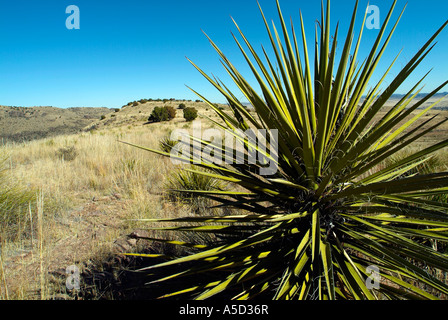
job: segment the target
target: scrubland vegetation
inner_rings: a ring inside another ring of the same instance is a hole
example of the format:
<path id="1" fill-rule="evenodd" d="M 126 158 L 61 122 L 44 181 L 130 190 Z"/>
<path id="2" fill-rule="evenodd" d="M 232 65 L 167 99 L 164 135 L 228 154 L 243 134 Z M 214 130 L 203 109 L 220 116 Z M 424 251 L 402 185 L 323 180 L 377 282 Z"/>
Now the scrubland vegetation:
<path id="1" fill-rule="evenodd" d="M 120 140 L 155 147 L 176 127 L 182 127 L 182 122 L 167 122 L 148 125 L 137 124 L 60 136 L 23 143 L 10 143 L 0 147 L 1 160 L 0 165 L 0 208 L 2 212 L 0 219 L 1 260 L 0 269 L 1 288 L 0 299 L 52 298 L 61 292 L 65 293 L 65 284 L 58 282 L 66 278 L 65 268 L 71 265 L 88 265 L 115 254 L 114 243 L 119 237 L 125 236 L 139 226 L 131 219 L 151 218 L 178 214 L 197 210 L 184 201 L 164 200 L 171 173 L 175 175 L 177 170 L 170 160 L 162 157 L 150 157 L 143 151 L 118 142 Z M 55 272 L 60 274 L 59 280 L 54 277 Z"/>

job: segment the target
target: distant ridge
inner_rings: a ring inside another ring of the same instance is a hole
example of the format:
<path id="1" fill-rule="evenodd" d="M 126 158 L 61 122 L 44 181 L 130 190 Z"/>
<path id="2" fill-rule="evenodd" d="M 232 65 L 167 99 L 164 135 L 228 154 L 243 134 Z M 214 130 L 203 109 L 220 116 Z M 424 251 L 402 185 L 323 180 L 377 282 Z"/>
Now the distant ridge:
<path id="1" fill-rule="evenodd" d="M 437 93 L 432 96 L 432 98 L 435 98 L 439 99 L 444 97 L 448 95 L 448 92 L 440 92 L 442 93 Z M 423 98 L 429 94 L 430 93 L 420 93 L 416 95 L 415 99 L 419 99 Z M 393 93 L 392 98 L 401 98 L 405 96 L 405 94 L 394 94 Z"/>
<path id="2" fill-rule="evenodd" d="M 70 134 L 77 133 L 83 128 L 110 111 L 108 108 L 91 108 L 87 107 L 73 108 L 39 107 L 28 107 L 0 106 L 0 143 L 13 142 L 22 142 L 64 134 Z"/>
<path id="3" fill-rule="evenodd" d="M 66 108 L 48 107 L 26 107 L 4 106 L 0 105 L 0 144 L 8 142 L 20 142 L 38 139 L 65 134 L 73 134 L 82 131 L 87 131 L 97 128 L 119 125 L 126 123 L 131 124 L 138 120 L 146 121 L 153 107 L 157 105 L 172 105 L 175 109 L 181 103 L 193 106 L 201 106 L 208 111 L 208 105 L 204 102 L 200 100 L 186 100 L 170 98 L 171 99 L 142 99 L 130 102 L 121 108 L 109 108 L 103 107 L 99 108 L 91 107 Z M 448 92 L 442 92 L 434 95 L 425 103 L 420 107 L 426 107 L 440 99 L 448 96 Z M 398 102 L 406 94 L 393 94 L 387 104 L 390 106 Z M 448 97 L 435 107 L 434 110 L 448 110 Z M 420 93 L 415 98 L 415 102 L 428 95 L 428 93 Z M 251 104 L 246 101 L 242 101 L 243 105 L 251 109 Z M 225 106 L 226 103 L 218 105 Z"/>

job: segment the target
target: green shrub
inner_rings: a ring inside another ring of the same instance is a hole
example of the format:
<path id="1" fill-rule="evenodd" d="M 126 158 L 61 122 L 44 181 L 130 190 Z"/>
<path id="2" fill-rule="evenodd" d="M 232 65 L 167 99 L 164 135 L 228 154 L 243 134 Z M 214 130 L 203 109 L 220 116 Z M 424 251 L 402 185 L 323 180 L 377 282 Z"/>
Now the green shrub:
<path id="1" fill-rule="evenodd" d="M 133 106 L 137 106 L 139 103 L 136 101 L 135 100 L 132 104 Z"/>
<path id="2" fill-rule="evenodd" d="M 107 116 L 103 115 L 101 116 L 101 120 L 103 120 L 107 118 L 105 117 Z"/>
<path id="3" fill-rule="evenodd" d="M 148 121 L 153 122 L 169 121 L 170 120 L 176 117 L 176 110 L 172 107 L 169 106 L 159 107 L 156 106 L 153 110 L 149 118 L 148 117 Z"/>
<path id="4" fill-rule="evenodd" d="M 165 106 L 167 107 L 163 107 L 167 109 L 168 115 L 168 120 L 174 119 L 176 116 L 176 111 L 173 107 L 169 106 Z"/>
<path id="5" fill-rule="evenodd" d="M 181 109 L 182 110 L 186 108 L 186 105 L 184 103 L 180 103 L 182 104 L 179 104 L 178 109 Z"/>
<path id="6" fill-rule="evenodd" d="M 188 121 L 192 121 L 196 119 L 198 115 L 198 114 L 197 110 L 193 107 L 189 107 L 184 109 L 183 110 L 183 115 L 187 122 Z"/>
<path id="7" fill-rule="evenodd" d="M 167 109 L 163 107 L 158 107 L 156 106 L 153 110 L 149 118 L 148 117 L 148 121 L 153 122 L 158 122 L 165 121 L 169 120 L 169 113 Z"/>

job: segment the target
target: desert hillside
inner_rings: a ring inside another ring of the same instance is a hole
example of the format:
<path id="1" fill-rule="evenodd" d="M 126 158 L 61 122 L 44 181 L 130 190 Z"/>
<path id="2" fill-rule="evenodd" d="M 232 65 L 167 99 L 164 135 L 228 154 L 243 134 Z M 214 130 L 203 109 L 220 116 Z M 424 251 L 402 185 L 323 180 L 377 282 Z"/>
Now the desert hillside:
<path id="1" fill-rule="evenodd" d="M 114 294 L 123 290 L 110 287 L 123 281 L 116 273 L 122 274 L 134 260 L 121 256 L 122 252 L 140 252 L 154 249 L 154 245 L 128 238 L 129 234 L 144 232 L 145 225 L 134 221 L 134 219 L 181 215 L 192 211 L 191 205 L 170 201 L 165 198 L 168 179 L 180 171 L 167 159 L 118 142 L 118 140 L 152 148 L 159 148 L 161 140 L 176 128 L 191 128 L 191 123 L 184 120 L 180 104 L 196 107 L 200 114 L 209 116 L 217 120 L 217 116 L 212 114 L 211 108 L 202 102 L 171 100 L 162 101 L 143 101 L 118 109 L 108 109 L 99 114 L 91 113 L 92 119 L 80 130 L 75 133 L 58 134 L 39 139 L 27 139 L 23 142 L 5 143 L 0 146 L 0 190 L 8 190 L 6 208 L 9 213 L 0 217 L 0 299 L 31 299 L 120 298 Z M 155 106 L 171 106 L 176 109 L 176 117 L 170 121 L 148 124 L 148 118 Z M 66 287 L 66 269 L 70 266 L 77 266 L 81 273 L 81 292 L 71 292 Z M 16 112 L 31 117 L 41 119 L 39 115 L 44 109 L 34 110 L 34 115 L 29 115 L 31 110 L 23 109 Z M 28 131 L 21 131 L 24 137 Z M 0 205 L 0 211 L 6 209 Z"/>
<path id="2" fill-rule="evenodd" d="M 107 108 L 71 108 L 41 107 L 20 107 L 0 106 L 0 141 L 7 142 L 18 142 L 27 141 L 64 134 L 70 134 L 78 132 L 93 121 L 100 118 L 100 116 L 111 111 Z"/>
<path id="3" fill-rule="evenodd" d="M 152 111 L 157 106 L 161 107 L 170 106 L 177 109 L 180 104 L 184 104 L 187 107 L 194 107 L 201 110 L 201 114 L 207 116 L 213 115 L 212 111 L 205 102 L 186 100 L 164 99 L 141 99 L 141 100 L 130 102 L 121 108 L 67 108 L 45 107 L 20 107 L 0 106 L 0 143 L 13 142 L 22 142 L 51 137 L 107 128 L 114 128 L 127 125 L 140 125 L 146 122 Z M 181 109 L 177 111 L 176 121 L 183 121 Z"/>
<path id="4" fill-rule="evenodd" d="M 121 108 L 110 109 L 109 111 L 90 123 L 90 124 L 83 129 L 85 131 L 116 128 L 125 126 L 142 125 L 146 124 L 151 113 L 155 107 L 173 107 L 176 111 L 176 117 L 172 120 L 175 122 L 184 122 L 182 110 L 178 107 L 181 105 L 188 107 L 193 107 L 200 111 L 200 116 L 213 117 L 217 117 L 213 110 L 206 103 L 199 100 L 194 101 L 188 100 L 164 99 L 149 100 L 145 99 L 142 99 L 138 101 L 130 102 Z M 221 104 L 214 104 L 222 108 L 226 108 L 226 106 Z"/>

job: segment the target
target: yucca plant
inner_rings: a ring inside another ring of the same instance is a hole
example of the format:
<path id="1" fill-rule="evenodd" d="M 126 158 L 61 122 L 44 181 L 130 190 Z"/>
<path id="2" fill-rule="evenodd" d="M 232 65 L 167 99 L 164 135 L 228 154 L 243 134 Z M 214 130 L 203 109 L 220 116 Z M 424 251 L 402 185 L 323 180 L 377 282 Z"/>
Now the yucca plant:
<path id="1" fill-rule="evenodd" d="M 300 20 L 300 41 L 291 22 L 291 30 L 287 27 L 278 1 L 277 5 L 281 29 L 269 25 L 260 6 L 261 13 L 272 47 L 272 56 L 263 48 L 263 56 L 259 55 L 235 22 L 242 41 L 233 36 L 259 86 L 258 92 L 240 73 L 213 41 L 208 39 L 219 55 L 225 69 L 255 111 L 253 116 L 221 81 L 208 75 L 192 62 L 199 72 L 227 99 L 231 112 L 222 111 L 196 91 L 192 90 L 215 111 L 222 121 L 215 124 L 243 144 L 245 157 L 254 150 L 277 167 L 275 174 L 269 176 L 258 174 L 267 161 L 223 164 L 204 160 L 198 162 L 194 155 L 173 157 L 212 171 L 185 170 L 240 185 L 246 192 L 194 190 L 197 195 L 205 196 L 248 213 L 229 216 L 187 217 L 167 220 L 151 219 L 149 223 L 171 221 L 177 225 L 163 229 L 186 232 L 210 232 L 226 236 L 212 246 L 175 242 L 179 244 L 196 248 L 197 252 L 141 269 L 152 276 L 151 285 L 179 280 L 163 296 L 201 299 L 221 297 L 240 299 L 259 297 L 277 299 L 436 299 L 448 294 L 448 285 L 427 272 L 425 268 L 430 267 L 446 272 L 448 268 L 448 256 L 425 244 L 428 239 L 444 242 L 448 240 L 448 207 L 447 203 L 427 200 L 429 196 L 448 193 L 448 172 L 408 176 L 402 175 L 421 163 L 434 152 L 448 145 L 446 140 L 409 155 L 384 167 L 382 163 L 446 121 L 432 118 L 417 125 L 416 121 L 436 104 L 419 108 L 446 85 L 447 81 L 418 101 L 414 100 L 426 75 L 386 113 L 376 121 L 372 121 L 390 98 L 434 47 L 433 42 L 448 22 L 444 23 L 398 73 L 383 91 L 382 86 L 397 58 L 377 83 L 370 84 L 372 77 L 404 11 L 390 30 L 386 32 L 397 1 L 393 2 L 368 56 L 358 64 L 358 54 L 367 12 L 357 35 L 355 31 L 358 2 L 356 2 L 348 31 L 337 59 L 339 28 L 330 34 L 330 0 L 322 6 L 321 19 L 316 28 L 313 64 L 310 56 L 302 16 Z M 240 133 L 249 129 L 258 130 L 277 130 L 279 139 L 257 144 Z M 190 138 L 203 148 L 209 143 L 194 136 Z M 143 149 L 166 156 L 170 154 L 139 146 Z M 231 153 L 238 154 L 235 146 Z"/>
<path id="2" fill-rule="evenodd" d="M 225 190 L 225 184 L 220 180 L 204 174 L 192 171 L 181 169 L 177 169 L 171 173 L 167 180 L 166 187 L 168 194 L 168 198 L 174 201 L 183 201 L 192 204 L 198 212 L 204 205 L 209 203 L 208 199 L 204 199 L 203 197 L 198 197 L 194 191 L 201 190 L 207 192 L 221 191 Z M 192 194 L 188 191 L 193 191 Z"/>
<path id="3" fill-rule="evenodd" d="M 171 149 L 179 142 L 176 140 L 171 140 L 169 135 L 164 137 L 159 141 L 159 146 L 161 150 L 167 153 L 170 153 Z"/>

